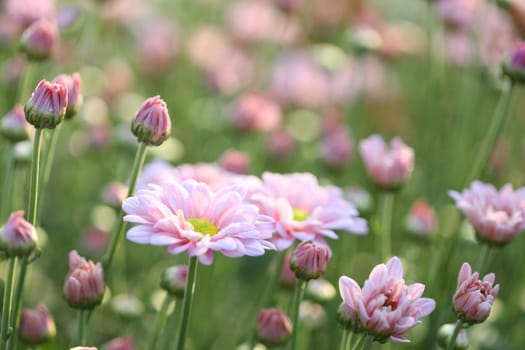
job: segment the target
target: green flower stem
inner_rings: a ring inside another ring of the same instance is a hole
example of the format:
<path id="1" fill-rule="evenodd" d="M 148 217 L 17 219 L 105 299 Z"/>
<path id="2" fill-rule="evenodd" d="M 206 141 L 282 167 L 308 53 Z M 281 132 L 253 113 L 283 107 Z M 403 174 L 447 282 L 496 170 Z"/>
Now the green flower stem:
<path id="1" fill-rule="evenodd" d="M 477 269 L 474 271 L 477 271 L 480 275 L 484 273 L 484 272 L 490 251 L 490 245 L 485 243 L 481 245 L 481 251 L 476 264 Z"/>
<path id="2" fill-rule="evenodd" d="M 23 105 L 25 102 L 26 94 L 28 90 L 28 86 L 31 80 L 31 77 L 33 69 L 33 64 L 29 60 L 28 62 L 25 69 L 23 73 L 23 77 L 19 81 L 17 93 L 16 97 L 16 101 L 17 103 L 21 103 Z"/>
<path id="3" fill-rule="evenodd" d="M 349 350 L 352 337 L 349 335 L 351 334 L 353 335 L 350 330 L 344 329 L 343 329 L 340 346 L 340 350 Z"/>
<path id="4" fill-rule="evenodd" d="M 109 245 L 106 254 L 102 260 L 105 271 L 109 271 L 113 260 L 118 243 L 125 230 L 126 230 L 127 224 L 123 219 L 124 215 L 124 211 L 121 208 L 118 222 L 118 226 L 116 230 L 113 234 Z M 143 166 L 146 155 L 147 145 L 144 143 L 140 143 L 137 150 L 132 168 L 127 197 L 129 197 L 133 195 L 138 177 Z"/>
<path id="5" fill-rule="evenodd" d="M 388 260 L 391 256 L 391 228 L 392 214 L 394 199 L 394 194 L 390 192 L 386 192 L 382 194 L 380 211 L 381 223 L 381 254 L 384 261 Z"/>
<path id="6" fill-rule="evenodd" d="M 12 153 L 12 148 L 10 144 L 5 152 L 4 175 L 2 193 L 1 210 L 0 215 L 0 219 L 3 223 L 6 220 L 11 210 L 13 193 L 13 180 L 15 169 L 14 165 L 14 161 Z"/>
<path id="7" fill-rule="evenodd" d="M 189 261 L 188 268 L 188 272 L 184 295 L 183 301 L 182 312 L 182 316 L 177 343 L 177 350 L 184 350 L 185 343 L 189 324 L 190 320 L 192 304 L 194 294 L 196 278 L 198 261 L 196 256 L 190 256 Z"/>
<path id="8" fill-rule="evenodd" d="M 152 336 L 151 336 L 148 349 L 157 349 L 157 344 L 158 340 L 164 329 L 168 315 L 168 310 L 172 300 L 171 294 L 167 293 L 164 299 L 161 307 L 158 313 L 153 330 Z"/>
<path id="9" fill-rule="evenodd" d="M 455 348 L 455 345 L 456 339 L 463 325 L 463 323 L 461 320 L 457 320 L 455 327 L 448 344 L 446 348 L 446 350 L 451 350 Z"/>
<path id="10" fill-rule="evenodd" d="M 464 186 L 468 186 L 471 182 L 479 177 L 486 166 L 492 151 L 493 150 L 498 138 L 503 130 L 504 125 L 508 124 L 508 119 L 512 116 L 511 109 L 513 103 L 515 92 L 515 83 L 511 83 L 509 91 L 502 92 L 499 99 L 493 116 L 485 136 L 475 159 L 474 163 L 468 176 L 465 181 Z"/>
<path id="11" fill-rule="evenodd" d="M 364 344 L 363 345 L 362 350 L 370 350 L 372 347 L 373 341 L 373 337 L 369 335 L 366 335 L 364 340 Z"/>
<path id="12" fill-rule="evenodd" d="M 4 291 L 2 307 L 2 312 L 0 334 L 0 349 L 2 350 L 6 349 L 7 336 L 10 324 L 10 314 L 12 306 L 11 301 L 13 290 L 13 285 L 14 273 L 16 261 L 16 257 L 10 257 L 8 263 L 8 268 L 4 287 Z"/>
<path id="13" fill-rule="evenodd" d="M 79 318 L 78 328 L 77 339 L 77 344 L 75 345 L 83 346 L 87 345 L 87 331 L 90 312 L 90 310 L 81 309 L 80 311 Z"/>
<path id="14" fill-rule="evenodd" d="M 360 336 L 352 347 L 352 349 L 350 350 L 357 350 L 361 344 L 361 343 L 366 336 L 366 334 L 364 334 Z"/>
<path id="15" fill-rule="evenodd" d="M 291 349 L 293 350 L 297 350 L 297 341 L 299 329 L 299 314 L 300 304 L 303 298 L 304 292 L 308 281 L 302 280 L 297 280 L 296 282 L 295 290 L 293 298 L 294 302 L 292 311 L 292 315 L 293 319 L 292 318 L 293 326 L 292 338 Z"/>

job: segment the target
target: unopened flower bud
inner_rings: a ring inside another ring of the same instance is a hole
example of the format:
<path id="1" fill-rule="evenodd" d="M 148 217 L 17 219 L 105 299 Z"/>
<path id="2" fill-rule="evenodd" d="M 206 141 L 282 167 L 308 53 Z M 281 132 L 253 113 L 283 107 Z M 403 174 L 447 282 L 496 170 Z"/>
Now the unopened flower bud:
<path id="1" fill-rule="evenodd" d="M 440 327 L 438 331 L 438 342 L 439 346 L 443 349 L 447 348 L 455 328 L 455 324 L 449 323 L 450 324 L 445 324 Z M 461 329 L 458 334 L 456 338 L 455 343 L 452 348 L 454 350 L 465 350 L 468 348 L 469 342 L 467 333 L 465 329 Z"/>
<path id="2" fill-rule="evenodd" d="M 298 279 L 306 280 L 315 279 L 321 276 L 325 270 L 330 258 L 330 252 L 328 247 L 313 242 L 303 241 L 297 247 L 291 257 L 290 266 Z"/>
<path id="3" fill-rule="evenodd" d="M 70 269 L 66 277 L 64 285 L 64 292 L 69 305 L 74 308 L 83 309 L 92 309 L 101 302 L 104 294 L 105 287 L 102 267 L 100 263 L 95 264 L 91 261 L 87 261 L 83 258 L 79 256 L 77 252 L 74 250 L 69 253 L 69 261 Z"/>
<path id="4" fill-rule="evenodd" d="M 49 82 L 45 80 L 41 80 L 35 89 L 32 95 L 25 105 L 24 109 L 26 120 L 36 128 L 47 128 L 52 129 L 56 127 L 62 120 L 64 118 L 68 101 L 67 88 L 62 85 Z"/>
<path id="5" fill-rule="evenodd" d="M 44 60 L 50 57 L 50 56 L 57 44 L 59 33 L 58 26 L 56 21 L 43 18 L 31 24 L 22 34 L 21 39 L 21 50 L 26 53 L 30 59 L 37 60 Z"/>
<path id="6" fill-rule="evenodd" d="M 161 144 L 170 136 L 171 130 L 171 122 L 166 103 L 158 96 L 155 96 L 146 100 L 137 113 L 135 120 L 132 123 L 131 129 L 134 135 L 137 137 L 138 141 L 149 145 L 153 145 L 157 146 Z"/>
<path id="7" fill-rule="evenodd" d="M 277 308 L 264 309 L 260 311 L 257 321 L 257 330 L 256 328 L 257 337 L 262 343 L 269 347 L 284 345 L 292 333 L 292 323 L 286 314 L 281 309 Z"/>
<path id="8" fill-rule="evenodd" d="M 170 294 L 179 297 L 183 297 L 185 289 L 187 277 L 188 269 L 188 265 L 176 265 L 166 269 L 162 274 L 161 283 L 161 287 L 165 290 Z"/>
<path id="9" fill-rule="evenodd" d="M 34 309 L 24 308 L 21 313 L 19 331 L 19 337 L 22 343 L 29 345 L 39 345 L 48 342 L 56 336 L 56 327 L 52 317 L 45 306 L 39 305 Z"/>
<path id="10" fill-rule="evenodd" d="M 219 163 L 222 168 L 233 173 L 240 174 L 247 174 L 249 169 L 250 163 L 250 157 L 247 153 L 231 149 L 223 153 L 220 159 Z"/>
<path id="11" fill-rule="evenodd" d="M 133 338 L 130 336 L 126 336 L 124 337 L 119 337 L 112 340 L 102 345 L 102 350 L 134 350 L 135 346 Z"/>
<path id="12" fill-rule="evenodd" d="M 313 280 L 308 282 L 305 292 L 306 295 L 310 298 L 321 303 L 330 301 L 336 296 L 337 292 L 334 286 L 327 280 L 321 278 Z"/>
<path id="13" fill-rule="evenodd" d="M 112 182 L 106 186 L 103 191 L 102 196 L 104 203 L 111 207 L 115 209 L 120 209 L 124 200 L 126 199 L 128 190 L 127 186 L 119 182 Z"/>
<path id="14" fill-rule="evenodd" d="M 322 305 L 308 300 L 303 300 L 300 304 L 299 315 L 299 319 L 301 323 L 306 325 L 309 329 L 318 329 L 322 327 L 326 322 L 326 313 Z"/>
<path id="15" fill-rule="evenodd" d="M 120 294 L 113 297 L 111 301 L 111 305 L 112 309 L 116 314 L 125 319 L 134 319 L 139 317 L 143 315 L 144 311 L 144 305 L 139 299 L 132 295 L 128 294 Z"/>
<path id="16" fill-rule="evenodd" d="M 25 118 L 23 106 L 17 105 L 1 119 L 0 124 L 0 133 L 7 139 L 12 142 L 17 142 L 25 140 L 29 138 L 30 127 Z"/>
<path id="17" fill-rule="evenodd" d="M 23 218 L 25 212 L 21 211 L 16 211 L 10 215 L 7 221 L 1 229 L 0 234 L 0 250 L 5 251 L 8 256 L 16 256 L 21 257 L 29 255 L 35 248 L 37 244 L 37 234 L 35 228 Z"/>
<path id="18" fill-rule="evenodd" d="M 428 237 L 435 233 L 437 228 L 437 221 L 436 214 L 434 210 L 425 200 L 420 199 L 415 201 L 411 207 L 409 212 L 405 219 L 405 225 L 409 232 L 417 236 L 422 237 Z"/>
<path id="19" fill-rule="evenodd" d="M 75 116 L 78 112 L 83 102 L 83 97 L 82 92 L 80 75 L 77 73 L 73 73 L 72 75 L 68 75 L 62 74 L 53 79 L 52 83 L 60 84 L 66 87 L 68 96 L 65 117 L 65 119 L 70 119 Z"/>
<path id="20" fill-rule="evenodd" d="M 509 77 L 513 81 L 521 83 L 525 83 L 525 42 L 519 42 L 513 51 L 507 59 L 505 59 L 502 65 L 503 73 Z"/>

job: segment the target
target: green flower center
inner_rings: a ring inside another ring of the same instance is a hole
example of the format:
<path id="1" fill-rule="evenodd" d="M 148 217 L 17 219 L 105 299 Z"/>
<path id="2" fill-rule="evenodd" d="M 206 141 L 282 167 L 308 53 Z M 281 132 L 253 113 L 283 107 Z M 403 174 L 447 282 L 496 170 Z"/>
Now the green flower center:
<path id="1" fill-rule="evenodd" d="M 296 221 L 300 222 L 304 221 L 309 218 L 307 217 L 309 216 L 308 212 L 302 209 L 293 208 L 293 219 Z"/>
<path id="2" fill-rule="evenodd" d="M 198 218 L 190 218 L 186 219 L 186 221 L 192 224 L 194 228 L 194 231 L 198 232 L 202 234 L 212 235 L 216 234 L 219 230 L 214 224 L 207 220 Z"/>

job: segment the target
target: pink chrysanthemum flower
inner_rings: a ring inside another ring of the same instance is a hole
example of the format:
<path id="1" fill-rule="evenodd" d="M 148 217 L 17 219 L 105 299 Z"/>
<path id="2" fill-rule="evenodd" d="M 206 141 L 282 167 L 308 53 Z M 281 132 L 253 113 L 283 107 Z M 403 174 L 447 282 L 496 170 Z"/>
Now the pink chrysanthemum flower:
<path id="1" fill-rule="evenodd" d="M 476 181 L 469 188 L 460 193 L 453 191 L 449 191 L 449 195 L 456 201 L 457 208 L 462 211 L 474 228 L 478 239 L 489 244 L 498 245 L 502 245 L 507 243 L 515 236 L 525 229 L 525 189 L 521 189 L 513 191 L 512 185 L 508 184 L 503 187 L 499 191 L 492 185 Z"/>
<path id="2" fill-rule="evenodd" d="M 457 289 L 453 298 L 454 304 L 454 309 L 461 320 L 468 323 L 473 324 L 482 322 L 488 318 L 494 301 L 499 291 L 499 284 L 493 286 L 495 279 L 495 273 L 488 273 L 482 280 L 478 280 L 479 276 L 478 272 L 472 273 L 471 267 L 468 263 L 464 263 L 461 268 L 458 277 Z"/>
<path id="3" fill-rule="evenodd" d="M 254 192 L 250 197 L 251 202 L 257 205 L 262 213 L 272 217 L 276 223 L 276 231 L 272 240 L 278 250 L 287 249 L 296 240 L 314 241 L 318 243 L 326 244 L 324 238 L 338 239 L 338 235 L 333 230 L 346 230 L 358 234 L 364 234 L 368 231 L 366 220 L 358 217 L 358 212 L 352 204 L 344 200 L 341 191 L 333 186 L 320 186 L 315 176 L 308 173 L 280 174 L 265 172 L 262 177 L 263 181 L 259 190 Z"/>
<path id="4" fill-rule="evenodd" d="M 413 170 L 414 164 L 414 153 L 413 149 L 405 145 L 403 141 L 397 137 L 390 142 L 390 147 L 386 144 L 381 136 L 377 135 L 372 135 L 368 138 L 360 141 L 359 146 L 360 153 L 365 164 L 368 174 L 373 182 L 382 187 L 390 189 L 395 189 L 404 183 L 410 176 Z"/>
<path id="5" fill-rule="evenodd" d="M 265 240 L 271 237 L 273 227 L 272 218 L 260 215 L 257 206 L 245 203 L 245 192 L 240 186 L 230 186 L 215 193 L 211 191 L 208 185 L 191 180 L 181 183 L 169 183 L 162 186 L 150 185 L 150 189 L 138 191 L 136 196 L 126 199 L 122 207 L 127 214 L 123 220 L 139 224 L 128 231 L 127 236 L 129 240 L 138 243 L 157 245 L 168 245 L 168 251 L 173 254 L 185 252 L 191 256 L 197 256 L 202 263 L 208 265 L 213 262 L 213 252 L 218 251 L 229 257 L 252 256 L 264 255 L 265 249 L 274 249 L 273 245 Z"/>
<path id="6" fill-rule="evenodd" d="M 346 318 L 347 325 L 357 332 L 363 331 L 373 336 L 375 341 L 384 342 L 388 341 L 395 342 L 410 342 L 402 335 L 420 323 L 419 318 L 426 316 L 435 309 L 435 300 L 428 298 L 421 298 L 425 285 L 418 283 L 406 286 L 403 276 L 403 268 L 400 259 L 394 256 L 386 264 L 380 264 L 375 267 L 361 289 L 355 281 L 345 276 L 339 278 L 339 288 L 343 301 L 340 311 L 339 319 Z"/>

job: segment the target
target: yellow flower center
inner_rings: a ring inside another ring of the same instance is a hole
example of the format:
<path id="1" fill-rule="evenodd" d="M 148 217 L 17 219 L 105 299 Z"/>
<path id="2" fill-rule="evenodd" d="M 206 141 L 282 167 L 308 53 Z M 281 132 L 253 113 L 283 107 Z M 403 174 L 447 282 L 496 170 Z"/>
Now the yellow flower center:
<path id="1" fill-rule="evenodd" d="M 194 231 L 198 232 L 202 234 L 212 235 L 216 234 L 219 230 L 217 226 L 216 226 L 211 222 L 207 220 L 198 218 L 188 218 L 190 219 L 186 219 L 186 221 L 192 224 L 194 228 Z"/>
<path id="2" fill-rule="evenodd" d="M 300 222 L 304 221 L 309 218 L 307 217 L 309 216 L 308 212 L 302 209 L 293 208 L 293 219 L 296 221 Z"/>

